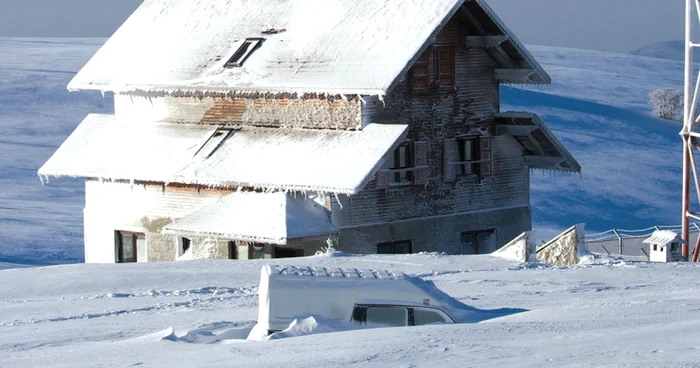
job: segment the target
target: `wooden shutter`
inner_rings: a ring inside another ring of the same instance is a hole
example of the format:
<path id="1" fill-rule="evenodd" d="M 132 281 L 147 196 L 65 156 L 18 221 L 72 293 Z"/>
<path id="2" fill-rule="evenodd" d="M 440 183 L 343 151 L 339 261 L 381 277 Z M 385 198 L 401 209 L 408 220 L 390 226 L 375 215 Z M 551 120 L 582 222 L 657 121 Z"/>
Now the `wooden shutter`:
<path id="1" fill-rule="evenodd" d="M 457 178 L 457 165 L 451 164 L 449 163 L 459 161 L 458 143 L 456 139 L 449 139 L 444 141 L 444 182 L 455 182 Z"/>
<path id="2" fill-rule="evenodd" d="M 455 48 L 451 46 L 436 47 L 436 68 L 437 80 L 439 88 L 452 89 L 455 85 Z"/>
<path id="3" fill-rule="evenodd" d="M 486 177 L 491 176 L 492 172 L 492 155 L 492 137 L 483 137 L 483 136 L 479 138 L 480 146 L 480 160 L 488 160 L 490 161 L 480 163 L 480 173 L 482 178 Z"/>
<path id="4" fill-rule="evenodd" d="M 426 141 L 415 141 L 414 144 L 414 167 L 419 167 L 426 166 L 423 168 L 418 168 L 414 171 L 413 178 L 413 183 L 416 185 L 425 185 L 427 182 L 428 170 L 427 166 L 428 144 Z"/>
<path id="5" fill-rule="evenodd" d="M 389 187 L 390 182 L 389 177 L 389 173 L 385 171 L 379 170 L 381 171 L 378 171 L 375 177 L 375 182 L 377 190 L 378 189 L 384 189 Z"/>
<path id="6" fill-rule="evenodd" d="M 429 64 L 429 56 L 430 54 L 428 49 L 416 60 L 409 74 L 409 81 L 411 89 L 411 93 L 415 93 L 419 94 L 426 93 L 428 89 L 429 85 L 429 77 L 430 73 Z"/>

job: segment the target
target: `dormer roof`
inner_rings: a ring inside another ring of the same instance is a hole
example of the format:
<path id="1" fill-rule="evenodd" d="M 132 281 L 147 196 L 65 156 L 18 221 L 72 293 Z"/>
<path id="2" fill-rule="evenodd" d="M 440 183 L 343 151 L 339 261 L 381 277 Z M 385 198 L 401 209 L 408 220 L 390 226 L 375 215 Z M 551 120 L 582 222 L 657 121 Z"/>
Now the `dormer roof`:
<path id="1" fill-rule="evenodd" d="M 421 52 L 431 44 L 439 31 L 457 13 L 465 20 L 470 34 L 465 41 L 465 47 L 485 47 L 498 66 L 496 76 L 501 82 L 524 83 L 547 83 L 551 79 L 483 0 L 303 0 L 145 0 L 69 84 L 69 90 L 96 90 L 121 92 L 144 91 L 185 91 L 259 93 L 312 93 L 382 95 L 390 91 Z"/>

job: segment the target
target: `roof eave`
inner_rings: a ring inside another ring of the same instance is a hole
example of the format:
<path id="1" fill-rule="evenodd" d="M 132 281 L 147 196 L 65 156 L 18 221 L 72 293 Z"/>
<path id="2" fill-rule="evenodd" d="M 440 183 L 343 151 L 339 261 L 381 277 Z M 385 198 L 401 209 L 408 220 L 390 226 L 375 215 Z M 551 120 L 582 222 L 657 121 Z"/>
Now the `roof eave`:
<path id="1" fill-rule="evenodd" d="M 489 5 L 483 0 L 469 0 L 479 5 L 482 9 L 491 19 L 501 31 L 503 35 L 508 36 L 508 40 L 504 42 L 510 43 L 518 52 L 523 60 L 528 64 L 528 68 L 534 69 L 536 78 L 530 78 L 526 80 L 503 80 L 500 82 L 509 83 L 544 84 L 551 84 L 552 80 L 550 75 L 545 70 L 523 44 L 505 24 Z"/>
<path id="2" fill-rule="evenodd" d="M 531 169 L 553 170 L 574 173 L 581 173 L 582 167 L 574 157 L 550 130 L 545 123 L 537 114 L 525 112 L 505 112 L 496 114 L 495 118 L 508 119 L 529 119 L 533 122 L 532 126 L 541 131 L 561 155 L 559 156 L 534 156 L 534 158 L 526 162 Z M 566 162 L 566 166 L 561 164 Z"/>
<path id="3" fill-rule="evenodd" d="M 134 93 L 151 93 L 155 92 L 168 93 L 178 92 L 191 93 L 251 94 L 295 94 L 300 96 L 310 94 L 320 94 L 354 96 L 373 95 L 382 96 L 386 95 L 388 89 L 366 88 L 332 88 L 306 87 L 302 86 L 296 87 L 250 87 L 228 86 L 214 86 L 180 85 L 176 84 L 170 85 L 124 85 L 102 84 L 88 84 L 71 81 L 66 88 L 71 92 L 92 90 L 106 92 L 106 91 L 113 92 L 117 94 Z"/>

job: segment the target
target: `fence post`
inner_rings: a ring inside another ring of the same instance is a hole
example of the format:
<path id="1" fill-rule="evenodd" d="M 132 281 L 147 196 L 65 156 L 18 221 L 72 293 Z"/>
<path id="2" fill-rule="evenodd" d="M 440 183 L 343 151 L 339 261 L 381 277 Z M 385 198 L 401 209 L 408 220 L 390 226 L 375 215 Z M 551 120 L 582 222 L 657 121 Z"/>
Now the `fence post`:
<path id="1" fill-rule="evenodd" d="M 619 255 L 623 255 L 623 242 L 622 238 L 617 230 L 618 229 L 612 229 L 613 233 L 617 236 L 618 240 Z"/>

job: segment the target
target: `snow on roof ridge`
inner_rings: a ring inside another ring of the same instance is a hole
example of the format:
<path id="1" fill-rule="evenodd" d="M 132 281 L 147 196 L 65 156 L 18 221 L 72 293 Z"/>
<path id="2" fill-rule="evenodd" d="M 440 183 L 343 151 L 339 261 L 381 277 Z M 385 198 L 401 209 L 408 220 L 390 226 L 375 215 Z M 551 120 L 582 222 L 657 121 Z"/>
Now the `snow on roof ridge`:
<path id="1" fill-rule="evenodd" d="M 317 268 L 313 266 L 276 265 L 271 265 L 269 269 L 271 274 L 286 275 L 293 275 L 303 277 L 324 277 L 347 278 L 377 279 L 392 280 L 403 280 L 407 278 L 406 273 L 389 270 L 364 269 L 352 268 L 331 268 L 325 267 Z"/>

